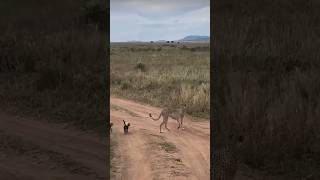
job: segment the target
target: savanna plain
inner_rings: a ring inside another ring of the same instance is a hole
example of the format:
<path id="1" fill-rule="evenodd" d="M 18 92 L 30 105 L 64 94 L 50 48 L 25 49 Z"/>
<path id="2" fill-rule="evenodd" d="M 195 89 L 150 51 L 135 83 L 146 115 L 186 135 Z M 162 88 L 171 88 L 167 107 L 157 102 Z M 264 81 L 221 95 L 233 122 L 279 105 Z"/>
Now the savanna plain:
<path id="1" fill-rule="evenodd" d="M 110 85 L 111 95 L 110 106 L 111 120 L 114 124 L 113 131 L 110 136 L 111 146 L 111 179 L 210 179 L 210 125 L 209 121 L 210 101 L 210 56 L 209 43 L 111 43 L 110 59 L 111 63 L 110 72 Z M 169 118 L 168 124 L 169 132 L 163 127 L 163 133 L 159 133 L 159 126 L 162 120 L 154 121 L 148 117 L 149 112 L 157 118 L 163 107 L 180 108 L 185 104 L 187 105 L 185 117 L 183 123 L 183 128 L 177 129 L 178 125 L 176 121 Z M 124 136 L 122 119 L 131 123 L 129 133 Z"/>

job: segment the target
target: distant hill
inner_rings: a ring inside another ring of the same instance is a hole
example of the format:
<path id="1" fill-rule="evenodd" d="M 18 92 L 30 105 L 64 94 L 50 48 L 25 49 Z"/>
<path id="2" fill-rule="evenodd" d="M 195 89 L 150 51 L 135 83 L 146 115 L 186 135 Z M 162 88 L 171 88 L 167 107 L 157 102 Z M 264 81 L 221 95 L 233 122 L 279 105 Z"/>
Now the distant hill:
<path id="1" fill-rule="evenodd" d="M 190 36 L 187 36 L 182 39 L 181 39 L 177 41 L 188 42 L 197 42 L 201 41 L 202 42 L 206 41 L 210 41 L 210 37 L 208 36 L 192 35 L 188 35 Z"/>
<path id="2" fill-rule="evenodd" d="M 160 43 L 165 43 L 169 41 L 171 43 L 172 41 L 175 42 L 208 42 L 210 41 L 210 37 L 208 36 L 194 35 L 190 35 L 188 36 L 187 36 L 179 40 L 166 40 L 161 39 L 161 40 L 152 41 L 153 42 Z M 131 40 L 126 42 L 131 43 L 142 43 L 151 42 L 151 41 L 143 41 Z"/>

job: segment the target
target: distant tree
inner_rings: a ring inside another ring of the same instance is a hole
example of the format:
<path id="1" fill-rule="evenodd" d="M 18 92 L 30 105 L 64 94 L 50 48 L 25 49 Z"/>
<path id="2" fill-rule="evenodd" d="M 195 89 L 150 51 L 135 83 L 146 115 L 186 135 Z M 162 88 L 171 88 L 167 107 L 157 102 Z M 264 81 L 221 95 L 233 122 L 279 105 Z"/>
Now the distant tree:
<path id="1" fill-rule="evenodd" d="M 154 43 L 154 41 L 150 41 L 150 43 Z"/>

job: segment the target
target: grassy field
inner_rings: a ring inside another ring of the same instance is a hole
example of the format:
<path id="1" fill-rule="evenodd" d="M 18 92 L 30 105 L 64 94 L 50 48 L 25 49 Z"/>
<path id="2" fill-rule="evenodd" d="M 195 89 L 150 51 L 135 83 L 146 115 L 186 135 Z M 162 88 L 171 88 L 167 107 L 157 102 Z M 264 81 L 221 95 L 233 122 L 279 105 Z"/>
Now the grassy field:
<path id="1" fill-rule="evenodd" d="M 110 85 L 111 95 L 127 98 L 161 107 L 165 106 L 177 108 L 182 106 L 183 104 L 187 104 L 187 113 L 191 115 L 208 118 L 210 109 L 209 105 L 210 101 L 210 55 L 209 44 L 179 44 L 135 43 L 111 43 L 110 70 Z"/>
<path id="2" fill-rule="evenodd" d="M 14 111 L 20 114 L 25 114 L 51 120 L 72 123 L 84 129 L 93 129 L 105 133 L 105 123 L 104 96 L 106 83 L 104 79 L 106 72 L 106 38 L 104 26 L 107 22 L 103 22 L 107 12 L 95 1 L 90 0 L 80 1 L 57 1 L 51 2 L 31 1 L 27 4 L 17 0 L 0 2 L 1 13 L 0 22 L 0 96 L 1 108 Z"/>
<path id="3" fill-rule="evenodd" d="M 245 138 L 244 150 L 241 154 L 244 163 L 254 168 L 267 170 L 273 173 L 288 173 L 297 179 L 310 176 L 318 180 L 320 176 L 320 148 L 319 144 L 320 140 L 320 59 L 319 14 L 320 2 L 315 0 L 303 1 L 299 0 L 267 1 L 248 0 L 244 3 L 233 0 L 226 1 L 216 1 L 213 9 L 214 35 L 213 48 L 214 58 L 219 69 L 220 88 L 217 95 L 219 121 L 221 125 L 221 133 L 229 133 L 243 134 Z"/>

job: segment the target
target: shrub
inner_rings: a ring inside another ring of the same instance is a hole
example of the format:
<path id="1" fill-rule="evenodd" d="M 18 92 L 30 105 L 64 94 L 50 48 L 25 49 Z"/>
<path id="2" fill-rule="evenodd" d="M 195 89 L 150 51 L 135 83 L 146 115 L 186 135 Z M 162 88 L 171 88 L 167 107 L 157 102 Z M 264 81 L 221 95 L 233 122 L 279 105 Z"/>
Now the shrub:
<path id="1" fill-rule="evenodd" d="M 141 72 L 145 72 L 146 70 L 146 65 L 144 63 L 140 62 L 139 62 L 135 65 L 135 69 L 137 69 L 141 71 Z"/>

